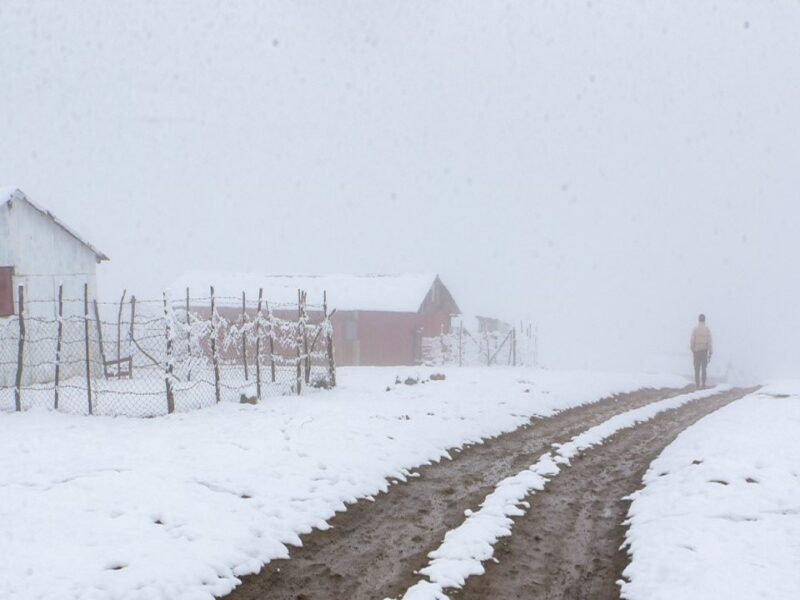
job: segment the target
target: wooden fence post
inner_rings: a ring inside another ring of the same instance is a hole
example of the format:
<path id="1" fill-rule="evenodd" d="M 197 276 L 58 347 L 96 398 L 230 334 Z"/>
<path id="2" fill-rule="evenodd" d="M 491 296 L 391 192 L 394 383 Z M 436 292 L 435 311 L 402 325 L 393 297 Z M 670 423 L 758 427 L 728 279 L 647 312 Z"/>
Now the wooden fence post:
<path id="1" fill-rule="evenodd" d="M 301 327 L 302 311 L 302 307 L 301 292 L 298 288 L 298 321 L 296 329 L 296 341 L 295 339 L 296 347 L 296 390 L 298 395 L 301 395 L 302 383 L 301 349 L 302 337 Z"/>
<path id="2" fill-rule="evenodd" d="M 19 333 L 16 376 L 15 383 L 15 411 L 22 411 L 21 396 L 21 392 L 23 375 L 24 361 L 24 346 L 26 334 L 24 302 L 24 286 L 18 285 L 18 315 Z"/>
<path id="3" fill-rule="evenodd" d="M 257 391 L 257 397 L 260 402 L 262 396 L 261 385 L 261 375 L 260 352 L 260 330 L 262 314 L 262 308 L 263 288 L 259 288 L 255 333 L 256 337 L 255 348 L 256 377 Z"/>
<path id="4" fill-rule="evenodd" d="M 221 398 L 220 385 L 220 375 L 216 341 L 216 330 L 215 319 L 216 313 L 214 288 L 212 285 L 210 289 L 211 299 L 211 348 L 214 371 L 215 383 L 215 398 L 217 403 L 219 403 Z"/>
<path id="5" fill-rule="evenodd" d="M 102 324 L 99 313 L 98 303 L 95 298 L 93 302 L 94 308 L 95 318 L 97 326 L 97 331 L 99 347 L 101 358 L 103 365 L 103 372 L 106 379 L 109 379 L 106 371 L 106 356 L 104 350 L 104 346 L 102 332 Z"/>
<path id="6" fill-rule="evenodd" d="M 121 364 L 121 321 L 125 298 L 126 294 L 126 290 L 123 291 L 119 305 L 117 327 L 117 343 L 116 347 L 117 373 L 117 380 L 121 379 L 122 375 Z"/>
<path id="7" fill-rule="evenodd" d="M 130 326 L 129 337 L 132 342 L 135 338 L 135 319 L 136 299 L 135 295 L 132 295 L 131 300 L 130 322 Z M 129 370 L 130 372 L 129 376 L 131 380 L 133 377 L 133 360 L 131 354 L 131 360 L 129 366 Z"/>
<path id="8" fill-rule="evenodd" d="M 84 283 L 84 325 L 85 357 L 85 372 L 87 392 L 88 414 L 93 415 L 93 406 L 91 386 L 90 342 L 89 339 L 89 322 L 90 324 L 89 308 L 88 283 Z"/>
<path id="9" fill-rule="evenodd" d="M 273 317 L 268 301 L 265 304 L 267 312 L 267 317 L 269 329 L 269 345 L 270 357 L 271 379 L 272 383 L 276 383 L 276 367 L 274 355 L 274 328 Z"/>
<path id="10" fill-rule="evenodd" d="M 247 318 L 246 311 L 246 296 L 244 290 L 242 293 L 242 332 L 241 330 L 242 338 L 242 353 L 245 381 L 249 381 L 249 376 L 247 358 L 247 341 L 245 327 Z"/>
<path id="11" fill-rule="evenodd" d="M 302 300 L 302 322 L 303 346 L 305 369 L 305 382 L 307 386 L 310 382 L 311 368 L 311 360 L 309 351 L 308 336 L 306 305 L 307 297 L 307 293 L 304 291 L 301 296 Z"/>
<path id="12" fill-rule="evenodd" d="M 163 302 L 165 326 L 166 344 L 166 359 L 165 382 L 166 393 L 168 414 L 174 413 L 175 407 L 174 394 L 172 384 L 173 365 L 172 362 L 172 349 L 173 345 L 171 327 L 168 312 L 166 293 L 163 291 Z"/>
<path id="13" fill-rule="evenodd" d="M 187 374 L 187 381 L 191 381 L 191 328 L 190 305 L 190 291 L 188 286 L 186 290 L 185 306 L 186 316 L 187 338 L 187 363 L 188 367 Z"/>
<path id="14" fill-rule="evenodd" d="M 463 367 L 463 352 L 462 348 L 463 330 L 463 321 L 460 321 L 459 324 L 458 347 L 458 355 L 459 367 Z"/>
<path id="15" fill-rule="evenodd" d="M 332 325 L 328 314 L 327 305 L 327 291 L 324 291 L 323 296 L 323 304 L 324 320 L 326 328 L 326 345 L 328 364 L 329 383 L 331 387 L 336 387 L 336 379 L 334 353 L 333 339 L 332 334 Z"/>
<path id="16" fill-rule="evenodd" d="M 56 356 L 55 374 L 54 381 L 54 409 L 58 411 L 59 405 L 60 364 L 63 334 L 63 285 L 59 284 L 58 301 L 58 318 L 57 333 Z"/>
<path id="17" fill-rule="evenodd" d="M 517 367 L 517 332 L 516 327 L 513 331 L 512 338 L 513 360 L 513 365 L 511 366 Z"/>

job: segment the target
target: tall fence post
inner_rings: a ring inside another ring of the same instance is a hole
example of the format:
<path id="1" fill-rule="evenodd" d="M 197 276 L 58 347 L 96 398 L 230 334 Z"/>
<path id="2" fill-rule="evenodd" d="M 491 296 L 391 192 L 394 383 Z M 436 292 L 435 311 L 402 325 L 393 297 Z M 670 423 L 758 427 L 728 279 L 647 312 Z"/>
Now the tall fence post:
<path id="1" fill-rule="evenodd" d="M 211 348 L 214 371 L 215 383 L 215 399 L 218 404 L 221 398 L 220 385 L 220 375 L 216 339 L 216 312 L 214 286 L 210 286 L 211 304 Z"/>
<path id="2" fill-rule="evenodd" d="M 323 311 L 326 330 L 326 346 L 328 362 L 328 373 L 329 383 L 331 387 L 336 387 L 336 379 L 332 327 L 328 313 L 327 300 L 327 291 L 323 291 Z"/>
<path id="3" fill-rule="evenodd" d="M 274 329 L 273 316 L 268 302 L 266 303 L 268 326 L 270 359 L 271 381 L 274 385 L 276 381 L 276 367 L 274 355 Z"/>
<path id="4" fill-rule="evenodd" d="M 458 346 L 458 355 L 459 367 L 463 367 L 463 349 L 462 345 L 463 335 L 463 321 L 459 322 Z"/>
<path id="5" fill-rule="evenodd" d="M 296 390 L 298 395 L 301 395 L 302 385 L 302 377 L 301 354 L 302 334 L 301 330 L 302 308 L 301 290 L 298 289 L 298 319 L 295 344 L 296 342 Z"/>
<path id="6" fill-rule="evenodd" d="M 18 285 L 18 315 L 19 333 L 16 376 L 15 383 L 15 411 L 22 411 L 21 395 L 24 363 L 24 346 L 26 334 L 24 300 L 24 286 Z"/>
<path id="7" fill-rule="evenodd" d="M 262 315 L 262 310 L 263 288 L 259 288 L 258 300 L 255 331 L 256 338 L 255 347 L 256 382 L 257 394 L 257 398 L 260 402 L 262 396 L 261 385 L 261 372 L 260 349 L 260 330 Z"/>
<path id="8" fill-rule="evenodd" d="M 247 320 L 246 307 L 246 296 L 244 290 L 242 293 L 242 353 L 244 372 L 245 381 L 249 380 L 248 364 L 247 359 L 247 348 L 246 325 Z"/>
<path id="9" fill-rule="evenodd" d="M 173 365 L 173 359 L 172 352 L 173 344 L 171 326 L 168 310 L 166 292 L 162 292 L 165 325 L 166 345 L 166 359 L 165 382 L 168 414 L 174 413 L 175 407 L 174 394 L 172 385 Z"/>
<path id="10" fill-rule="evenodd" d="M 116 359 L 117 369 L 117 378 L 118 380 L 122 378 L 121 360 L 121 339 L 122 317 L 123 308 L 127 290 L 124 290 L 120 300 L 118 312 L 117 329 Z"/>
<path id="11" fill-rule="evenodd" d="M 131 298 L 130 323 L 130 327 L 129 336 L 131 343 L 135 338 L 135 325 L 136 303 L 136 298 L 133 294 Z M 131 354 L 131 360 L 129 366 L 129 378 L 132 379 L 133 377 L 133 360 Z"/>
<path id="12" fill-rule="evenodd" d="M 54 378 L 54 409 L 58 411 L 59 405 L 59 395 L 60 373 L 61 354 L 63 334 L 63 285 L 59 284 L 58 301 L 58 319 L 57 332 L 56 355 L 55 373 Z"/>
<path id="13" fill-rule="evenodd" d="M 89 300 L 88 283 L 84 283 L 84 330 L 85 352 L 85 372 L 87 392 L 88 414 L 93 415 L 93 406 L 91 384 L 90 344 L 89 337 L 89 325 L 90 321 L 89 310 Z"/>
<path id="14" fill-rule="evenodd" d="M 303 346 L 305 369 L 305 382 L 307 386 L 310 383 L 311 367 L 311 361 L 309 349 L 307 321 L 308 321 L 306 309 L 307 294 L 304 290 L 301 297 L 302 299 L 302 312 L 301 325 L 303 337 Z"/>
<path id="15" fill-rule="evenodd" d="M 103 372 L 106 379 L 108 379 L 106 368 L 107 363 L 104 348 L 104 344 L 102 332 L 102 323 L 100 317 L 98 303 L 94 298 L 93 302 L 97 332 L 100 355 L 103 366 Z"/>
<path id="16" fill-rule="evenodd" d="M 516 367 L 517 365 L 517 332 L 516 327 L 513 331 L 512 338 L 513 361 L 513 366 Z"/>
<path id="17" fill-rule="evenodd" d="M 190 305 L 190 291 L 188 286 L 186 289 L 185 305 L 187 336 L 187 363 L 188 367 L 187 372 L 187 380 L 191 382 L 191 328 Z"/>

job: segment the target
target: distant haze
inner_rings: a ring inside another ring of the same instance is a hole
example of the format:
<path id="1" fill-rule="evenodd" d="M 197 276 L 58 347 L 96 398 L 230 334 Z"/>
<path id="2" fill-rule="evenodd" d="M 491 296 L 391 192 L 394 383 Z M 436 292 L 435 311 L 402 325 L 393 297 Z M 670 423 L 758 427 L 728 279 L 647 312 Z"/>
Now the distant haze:
<path id="1" fill-rule="evenodd" d="M 438 272 L 464 310 L 537 322 L 543 361 L 550 366 L 687 371 L 689 333 L 699 311 L 707 312 L 718 350 L 712 366 L 741 380 L 800 375 L 799 259 L 800 255 L 800 5 L 796 2 L 436 2 L 90 1 L 75 2 L 3 0 L 0 4 L 0 186 L 14 184 L 62 218 L 112 258 L 98 269 L 101 293 L 112 299 L 124 289 L 152 297 L 184 270 L 205 269 L 283 273 Z"/>

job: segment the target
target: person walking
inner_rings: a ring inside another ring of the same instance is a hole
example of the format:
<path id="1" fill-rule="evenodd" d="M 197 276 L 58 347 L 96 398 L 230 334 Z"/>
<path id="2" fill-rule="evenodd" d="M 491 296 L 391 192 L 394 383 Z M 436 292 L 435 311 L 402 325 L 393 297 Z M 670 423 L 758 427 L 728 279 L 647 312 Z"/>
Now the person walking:
<path id="1" fill-rule="evenodd" d="M 706 318 L 704 314 L 699 314 L 698 322 L 697 326 L 693 329 L 690 340 L 690 348 L 693 354 L 696 387 L 702 389 L 706 387 L 706 378 L 707 366 L 710 361 L 713 350 L 712 336 L 710 330 L 705 322 Z"/>

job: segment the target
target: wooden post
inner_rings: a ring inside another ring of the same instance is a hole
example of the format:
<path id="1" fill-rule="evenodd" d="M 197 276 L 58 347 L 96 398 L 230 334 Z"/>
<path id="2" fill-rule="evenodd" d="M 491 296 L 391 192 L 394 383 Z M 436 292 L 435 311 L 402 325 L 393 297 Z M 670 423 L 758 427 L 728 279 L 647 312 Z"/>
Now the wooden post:
<path id="1" fill-rule="evenodd" d="M 99 347 L 101 358 L 103 365 L 103 370 L 105 378 L 108 379 L 108 376 L 106 370 L 106 358 L 104 348 L 102 333 L 102 324 L 100 318 L 98 304 L 96 298 L 93 302 L 94 308 L 95 318 L 97 326 L 97 331 Z"/>
<path id="2" fill-rule="evenodd" d="M 191 382 L 191 327 L 190 304 L 190 291 L 187 286 L 186 291 L 185 306 L 186 316 L 187 338 L 187 363 L 188 367 L 187 374 L 187 380 Z"/>
<path id="3" fill-rule="evenodd" d="M 302 302 L 302 323 L 303 345 L 303 349 L 305 357 L 304 361 L 305 365 L 305 382 L 307 386 L 310 383 L 311 367 L 311 361 L 309 349 L 307 327 L 307 316 L 306 309 L 307 293 L 304 291 L 301 296 Z"/>
<path id="4" fill-rule="evenodd" d="M 459 367 L 463 367 L 463 352 L 462 348 L 463 332 L 463 321 L 460 321 L 459 324 L 458 347 L 458 353 Z"/>
<path id="5" fill-rule="evenodd" d="M 24 286 L 18 285 L 18 313 L 19 335 L 18 346 L 17 365 L 15 385 L 15 408 L 17 412 L 22 410 L 21 396 L 24 362 L 24 347 L 26 335 L 24 301 Z"/>
<path id="6" fill-rule="evenodd" d="M 323 297 L 323 304 L 324 320 L 326 328 L 326 346 L 328 362 L 329 385 L 332 387 L 336 387 L 336 380 L 333 339 L 332 334 L 332 325 L 328 314 L 327 299 L 327 292 L 324 290 Z"/>
<path id="7" fill-rule="evenodd" d="M 513 330 L 512 339 L 513 361 L 512 366 L 517 367 L 517 332 L 516 328 Z"/>
<path id="8" fill-rule="evenodd" d="M 84 283 L 84 311 L 85 357 L 85 372 L 87 392 L 88 411 L 89 415 L 93 415 L 93 407 L 91 387 L 91 374 L 90 353 L 89 330 L 89 322 L 90 324 L 89 310 L 88 283 Z"/>
<path id="9" fill-rule="evenodd" d="M 260 401 L 262 396 L 261 387 L 261 375 L 260 352 L 260 329 L 262 314 L 262 308 L 263 288 L 260 287 L 258 297 L 258 305 L 257 309 L 255 333 L 256 337 L 255 348 L 256 377 L 257 391 L 257 397 Z"/>
<path id="10" fill-rule="evenodd" d="M 296 352 L 297 356 L 296 361 L 296 386 L 297 394 L 300 395 L 302 388 L 302 377 L 301 354 L 302 331 L 300 331 L 302 314 L 302 307 L 301 292 L 298 288 L 298 320 L 296 342 Z"/>
<path id="11" fill-rule="evenodd" d="M 215 319 L 216 313 L 214 287 L 212 285 L 210 289 L 211 299 L 211 348 L 214 371 L 215 383 L 215 398 L 217 403 L 219 403 L 221 398 L 220 383 L 220 375 L 216 341 L 216 328 Z"/>
<path id="12" fill-rule="evenodd" d="M 246 312 L 246 296 L 244 290 L 242 293 L 242 353 L 245 381 L 249 380 L 247 357 L 247 347 L 246 345 L 247 341 L 245 329 L 246 321 L 247 317 Z"/>
<path id="13" fill-rule="evenodd" d="M 129 336 L 131 341 L 135 340 L 134 339 L 135 332 L 134 328 L 135 324 L 135 319 L 136 297 L 132 294 L 131 300 L 130 323 L 130 327 Z M 133 378 L 133 374 L 132 369 L 133 365 L 132 354 L 131 359 L 129 366 L 129 376 L 131 380 Z"/>
<path id="14" fill-rule="evenodd" d="M 56 356 L 55 374 L 54 381 L 54 409 L 58 411 L 59 405 L 59 397 L 60 367 L 63 333 L 63 285 L 59 284 L 58 301 L 58 318 L 57 333 Z"/>
<path id="15" fill-rule="evenodd" d="M 117 345 L 116 349 L 117 369 L 117 379 L 121 379 L 122 375 L 121 374 L 121 320 L 126 292 L 124 289 L 119 305 L 117 327 Z"/>
<path id="16" fill-rule="evenodd" d="M 270 357 L 271 375 L 271 379 L 272 383 L 276 383 L 276 368 L 274 356 L 274 328 L 273 319 L 271 311 L 267 302 L 266 306 L 267 310 L 267 316 L 269 328 L 269 339 Z"/>
<path id="17" fill-rule="evenodd" d="M 163 302 L 165 326 L 166 344 L 166 359 L 165 382 L 166 393 L 168 414 L 173 413 L 175 409 L 174 394 L 172 384 L 173 365 L 172 362 L 172 349 L 173 345 L 171 328 L 167 304 L 166 294 L 164 291 L 163 296 Z"/>

